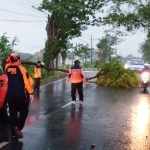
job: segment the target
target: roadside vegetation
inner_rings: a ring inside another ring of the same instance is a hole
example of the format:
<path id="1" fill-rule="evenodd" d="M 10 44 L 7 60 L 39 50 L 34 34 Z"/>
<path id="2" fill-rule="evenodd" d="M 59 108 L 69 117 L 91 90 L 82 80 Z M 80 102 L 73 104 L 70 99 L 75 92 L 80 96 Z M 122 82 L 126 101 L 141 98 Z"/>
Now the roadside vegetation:
<path id="1" fill-rule="evenodd" d="M 0 69 L 4 70 L 3 71 L 4 74 L 5 72 L 5 63 L 7 58 L 9 54 L 13 52 L 17 52 L 14 47 L 18 44 L 18 40 L 19 39 L 15 38 L 11 41 L 7 36 L 8 35 L 4 34 L 0 37 Z M 53 81 L 54 80 L 60 79 L 61 77 L 65 77 L 66 75 L 65 73 L 59 72 L 54 72 L 52 76 L 47 70 L 43 69 L 42 70 L 42 76 L 41 83 L 45 83 L 51 80 Z M 34 78 L 34 66 L 30 65 L 22 65 L 26 68 L 29 75 L 30 76 L 31 76 L 33 80 Z M 33 56 L 32 56 L 25 60 L 27 61 L 31 61 L 33 60 Z"/>
<path id="2" fill-rule="evenodd" d="M 130 88 L 134 88 L 139 86 L 140 82 L 140 80 L 137 73 L 131 70 L 125 69 L 124 68 L 122 64 L 120 62 L 118 58 L 111 58 L 109 62 L 105 63 L 101 62 L 102 61 L 97 62 L 96 66 L 100 73 L 100 75 L 97 80 L 97 85 L 102 86 L 119 87 Z"/>

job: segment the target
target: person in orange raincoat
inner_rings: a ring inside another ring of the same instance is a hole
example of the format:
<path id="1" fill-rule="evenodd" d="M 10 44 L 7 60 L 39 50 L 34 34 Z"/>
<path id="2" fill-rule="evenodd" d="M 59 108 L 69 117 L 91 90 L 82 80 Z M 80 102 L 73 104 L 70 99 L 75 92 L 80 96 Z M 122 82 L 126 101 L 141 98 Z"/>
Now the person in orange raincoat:
<path id="1" fill-rule="evenodd" d="M 28 91 L 30 100 L 32 101 L 33 99 L 33 90 L 31 85 L 29 81 L 29 77 L 27 72 L 25 68 L 21 66 L 20 56 L 18 54 L 12 53 L 9 57 L 9 61 L 5 68 L 8 79 L 8 85 L 7 98 L 9 107 L 10 117 L 10 122 L 12 138 L 22 138 L 23 136 L 22 132 L 20 131 L 23 129 L 28 113 L 29 99 L 27 99 L 26 94 L 26 90 Z M 19 111 L 19 115 L 18 117 L 18 113 Z"/>
<path id="2" fill-rule="evenodd" d="M 40 90 L 39 92 L 40 86 L 40 79 L 42 78 L 41 73 L 41 61 L 38 61 L 37 64 L 34 69 L 34 77 L 35 81 L 34 88 L 34 93 L 36 90 L 39 94 Z"/>
<path id="3" fill-rule="evenodd" d="M 0 125 L 7 125 L 5 124 L 9 123 L 9 118 L 7 112 L 7 102 L 6 98 L 7 90 L 7 76 L 3 74 L 2 70 L 0 68 Z"/>
<path id="4" fill-rule="evenodd" d="M 66 82 L 69 82 L 71 77 L 72 77 L 71 91 L 72 103 L 73 104 L 75 104 L 76 100 L 76 90 L 78 90 L 79 97 L 80 103 L 81 104 L 83 104 L 83 96 L 84 98 L 83 91 L 83 81 L 86 82 L 86 80 L 84 76 L 83 70 L 80 66 L 80 62 L 79 60 L 75 60 L 74 63 L 75 65 L 72 67 L 71 68 L 69 71 L 69 74 L 67 78 Z"/>

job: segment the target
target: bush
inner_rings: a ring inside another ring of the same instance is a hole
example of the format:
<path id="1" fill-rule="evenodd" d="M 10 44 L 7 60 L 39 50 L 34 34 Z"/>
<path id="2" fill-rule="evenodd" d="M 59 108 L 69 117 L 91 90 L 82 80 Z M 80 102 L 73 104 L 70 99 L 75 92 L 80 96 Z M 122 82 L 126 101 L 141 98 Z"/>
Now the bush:
<path id="1" fill-rule="evenodd" d="M 30 77 L 34 78 L 34 67 L 36 66 L 26 64 L 22 65 L 25 67 Z M 32 61 L 33 57 L 32 55 L 31 58 L 30 56 L 27 60 L 26 58 L 26 61 Z"/>
<path id="2" fill-rule="evenodd" d="M 27 65 L 23 65 L 26 69 L 30 77 L 31 76 L 33 79 L 34 75 L 34 67 L 36 66 Z"/>
<path id="3" fill-rule="evenodd" d="M 109 86 L 114 87 L 119 87 L 132 88 L 136 87 L 140 84 L 140 80 L 137 73 L 131 70 L 128 70 L 124 69 L 123 65 L 119 62 L 117 58 L 113 58 L 107 63 L 103 63 L 99 61 L 96 66 L 99 71 L 100 71 L 100 75 L 97 81 L 97 85 Z"/>
<path id="4" fill-rule="evenodd" d="M 91 62 L 87 61 L 85 63 L 84 61 L 83 67 L 86 68 L 92 68 L 93 66 L 92 67 Z"/>

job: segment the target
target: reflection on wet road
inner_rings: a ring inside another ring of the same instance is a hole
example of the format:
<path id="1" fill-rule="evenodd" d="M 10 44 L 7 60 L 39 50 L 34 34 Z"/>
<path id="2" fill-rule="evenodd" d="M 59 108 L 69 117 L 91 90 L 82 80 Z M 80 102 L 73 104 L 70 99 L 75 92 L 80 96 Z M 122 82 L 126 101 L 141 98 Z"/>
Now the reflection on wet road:
<path id="1" fill-rule="evenodd" d="M 34 100 L 30 105 L 30 109 L 29 114 L 27 119 L 26 124 L 31 124 L 40 119 L 40 116 L 41 118 L 39 111 L 40 113 L 40 95 L 34 95 Z"/>
<path id="2" fill-rule="evenodd" d="M 140 149 L 138 150 L 145 148 L 149 149 L 150 148 L 149 137 L 150 114 L 150 102 L 149 104 L 150 99 L 149 96 L 141 95 L 140 94 L 138 101 L 139 101 L 138 105 L 134 106 L 132 109 L 132 120 L 131 124 L 132 128 L 131 133 L 132 142 L 131 146 L 131 150 L 134 149 Z"/>
<path id="3" fill-rule="evenodd" d="M 72 106 L 70 102 L 71 101 L 70 84 L 66 84 L 64 79 L 60 81 L 43 87 L 42 86 L 40 95 L 35 95 L 34 100 L 30 105 L 30 110 L 29 115 L 27 119 L 26 125 L 23 131 L 24 137 L 23 139 L 15 142 L 11 142 L 10 138 L 9 127 L 4 127 L 0 128 L 0 147 L 3 142 L 10 142 L 0 150 L 90 150 L 91 144 L 96 144 L 95 150 L 146 150 L 150 149 L 150 95 L 142 93 L 142 89 L 139 88 L 135 89 L 127 89 L 119 88 L 121 89 L 106 87 L 98 87 L 94 84 L 88 83 L 84 85 L 84 103 L 82 107 L 77 100 L 76 106 Z M 85 76 L 93 76 L 93 73 L 88 72 Z"/>

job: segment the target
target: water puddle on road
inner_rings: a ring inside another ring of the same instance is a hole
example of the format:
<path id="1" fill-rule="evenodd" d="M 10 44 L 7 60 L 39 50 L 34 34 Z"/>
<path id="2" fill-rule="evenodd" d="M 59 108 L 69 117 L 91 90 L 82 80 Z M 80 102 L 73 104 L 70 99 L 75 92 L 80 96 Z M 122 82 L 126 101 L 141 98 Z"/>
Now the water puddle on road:
<path id="1" fill-rule="evenodd" d="M 140 96 L 139 94 L 138 104 L 134 106 L 133 105 L 132 111 L 131 128 L 132 126 L 131 135 L 131 141 L 130 150 L 145 150 L 150 149 L 150 131 L 150 99 L 149 95 L 145 95 L 141 94 Z"/>

